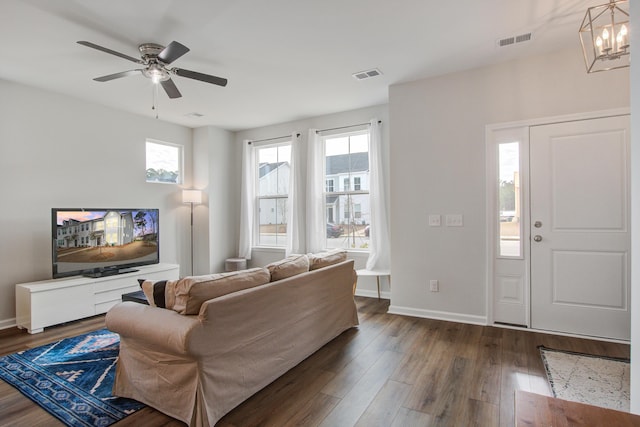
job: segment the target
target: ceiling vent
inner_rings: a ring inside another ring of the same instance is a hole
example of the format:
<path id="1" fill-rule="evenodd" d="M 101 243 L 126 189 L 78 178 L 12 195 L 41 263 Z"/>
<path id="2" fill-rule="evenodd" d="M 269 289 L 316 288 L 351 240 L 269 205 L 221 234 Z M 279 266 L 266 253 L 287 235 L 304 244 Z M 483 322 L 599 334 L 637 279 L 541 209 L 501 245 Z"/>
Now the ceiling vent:
<path id="1" fill-rule="evenodd" d="M 352 74 L 353 77 L 357 80 L 363 80 L 378 76 L 382 74 L 380 70 L 376 68 L 368 70 L 359 72 Z"/>
<path id="2" fill-rule="evenodd" d="M 190 112 L 192 113 L 185 114 L 185 116 L 193 118 L 199 118 L 204 116 L 203 114 L 196 112 Z"/>
<path id="3" fill-rule="evenodd" d="M 497 46 L 502 47 L 524 42 L 529 41 L 532 39 L 532 33 L 527 33 L 519 35 L 513 36 L 512 36 L 500 39 L 496 41 Z"/>

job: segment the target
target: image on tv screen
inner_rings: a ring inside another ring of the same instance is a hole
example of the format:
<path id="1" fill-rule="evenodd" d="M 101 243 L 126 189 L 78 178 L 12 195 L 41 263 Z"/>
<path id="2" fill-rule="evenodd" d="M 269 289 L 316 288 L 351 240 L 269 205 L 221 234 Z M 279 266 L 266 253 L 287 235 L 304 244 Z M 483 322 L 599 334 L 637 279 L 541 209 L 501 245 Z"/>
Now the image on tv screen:
<path id="1" fill-rule="evenodd" d="M 111 210 L 59 210 L 55 211 L 54 258 L 55 272 L 59 275 L 67 273 L 119 266 L 144 265 L 158 262 L 158 209 L 113 209 Z"/>

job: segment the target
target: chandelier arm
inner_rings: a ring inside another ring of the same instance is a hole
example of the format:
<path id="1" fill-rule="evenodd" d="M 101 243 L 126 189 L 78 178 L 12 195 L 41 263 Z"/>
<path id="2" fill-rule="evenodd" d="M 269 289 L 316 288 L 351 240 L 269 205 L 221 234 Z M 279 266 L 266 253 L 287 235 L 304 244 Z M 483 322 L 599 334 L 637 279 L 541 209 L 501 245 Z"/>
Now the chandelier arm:
<path id="1" fill-rule="evenodd" d="M 629 17 L 630 16 L 628 12 L 627 12 L 622 9 L 616 4 L 615 7 L 616 11 L 621 13 L 627 17 Z"/>
<path id="2" fill-rule="evenodd" d="M 590 8 L 588 10 L 590 17 L 590 21 L 591 23 L 599 18 L 609 10 L 609 7 L 606 5 L 603 5 L 608 7 L 603 8 L 597 15 L 593 16 L 591 16 L 591 11 L 594 9 L 596 9 L 603 6 L 598 6 Z"/>

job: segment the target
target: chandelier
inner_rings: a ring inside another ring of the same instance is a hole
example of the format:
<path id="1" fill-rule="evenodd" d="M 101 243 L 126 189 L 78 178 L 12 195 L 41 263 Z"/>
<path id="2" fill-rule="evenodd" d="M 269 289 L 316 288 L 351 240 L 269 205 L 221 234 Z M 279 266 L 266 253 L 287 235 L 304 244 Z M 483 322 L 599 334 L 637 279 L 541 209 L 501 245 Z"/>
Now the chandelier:
<path id="1" fill-rule="evenodd" d="M 588 8 L 579 31 L 586 67 L 588 73 L 603 71 L 626 67 L 630 66 L 629 43 L 629 5 L 628 0 L 611 0 L 608 4 Z"/>

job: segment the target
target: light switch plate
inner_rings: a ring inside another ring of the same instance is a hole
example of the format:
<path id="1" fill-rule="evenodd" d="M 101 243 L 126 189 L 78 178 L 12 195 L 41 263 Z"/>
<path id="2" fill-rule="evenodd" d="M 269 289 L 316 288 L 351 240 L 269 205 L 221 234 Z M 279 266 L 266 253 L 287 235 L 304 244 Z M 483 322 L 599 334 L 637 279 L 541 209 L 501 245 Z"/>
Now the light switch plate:
<path id="1" fill-rule="evenodd" d="M 463 215 L 459 214 L 450 214 L 446 215 L 446 226 L 449 227 L 462 227 L 463 225 Z"/>
<path id="2" fill-rule="evenodd" d="M 435 227 L 439 227 L 441 224 L 441 219 L 440 215 L 429 215 L 428 219 L 429 223 L 429 226 Z"/>

